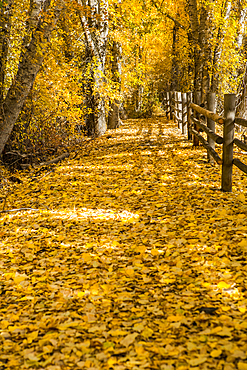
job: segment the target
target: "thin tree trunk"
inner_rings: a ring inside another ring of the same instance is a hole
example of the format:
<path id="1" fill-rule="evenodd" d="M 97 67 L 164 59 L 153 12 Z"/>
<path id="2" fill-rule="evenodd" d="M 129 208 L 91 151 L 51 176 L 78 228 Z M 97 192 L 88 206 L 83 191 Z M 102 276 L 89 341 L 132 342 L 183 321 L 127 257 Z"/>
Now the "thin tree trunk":
<path id="1" fill-rule="evenodd" d="M 2 111 L 3 102 L 4 98 L 4 88 L 5 80 L 6 66 L 8 55 L 9 43 L 11 24 L 11 19 L 12 13 L 11 15 L 12 0 L 7 0 L 2 3 L 2 4 L 0 8 L 0 106 Z"/>
<path id="2" fill-rule="evenodd" d="M 209 66 L 211 58 L 210 57 L 210 40 L 211 26 L 209 23 L 209 19 L 210 15 L 208 6 L 204 5 L 201 9 L 200 15 L 199 38 L 199 42 L 201 53 L 200 57 L 201 61 L 201 103 L 204 104 L 209 90 L 210 81 L 209 72 Z"/>
<path id="3" fill-rule="evenodd" d="M 115 41 L 113 41 L 112 50 L 112 61 L 111 65 L 112 73 L 112 80 L 118 84 L 118 92 L 120 95 L 121 89 L 121 47 L 119 43 Z M 118 127 L 119 127 L 120 123 L 119 108 L 120 103 L 118 99 L 115 99 L 110 105 L 110 109 L 108 115 L 108 128 L 110 129 L 114 129 Z"/>
<path id="4" fill-rule="evenodd" d="M 74 55 L 73 46 L 72 48 L 73 42 L 71 38 L 70 30 L 68 26 L 68 22 L 66 16 L 66 9 L 65 7 L 59 19 L 58 25 L 61 29 L 63 32 L 62 31 L 62 35 L 64 42 L 64 54 L 66 62 L 70 62 L 73 59 Z"/>
<path id="5" fill-rule="evenodd" d="M 179 72 L 178 57 L 177 53 L 178 33 L 178 27 L 176 23 L 174 23 L 173 29 L 173 33 L 172 52 L 172 70 L 171 85 L 170 89 L 176 91 L 180 90 L 179 76 Z"/>
<path id="6" fill-rule="evenodd" d="M 224 17 L 224 21 L 220 26 L 218 30 L 216 42 L 216 45 L 213 53 L 212 70 L 212 74 L 210 90 L 213 92 L 217 92 L 219 84 L 219 79 L 220 75 L 219 70 L 219 63 L 221 58 L 222 52 L 222 47 L 224 40 L 226 32 L 223 28 L 223 24 L 225 28 L 225 25 L 229 18 L 232 6 L 231 2 L 225 2 L 225 4 L 222 10 L 222 12 L 221 16 Z"/>
<path id="7" fill-rule="evenodd" d="M 191 30 L 190 37 L 193 45 L 194 57 L 194 87 L 195 91 L 197 91 L 201 90 L 202 80 L 202 62 L 200 45 L 199 36 L 199 20 L 198 11 L 197 0 L 188 0 L 189 15 Z"/>

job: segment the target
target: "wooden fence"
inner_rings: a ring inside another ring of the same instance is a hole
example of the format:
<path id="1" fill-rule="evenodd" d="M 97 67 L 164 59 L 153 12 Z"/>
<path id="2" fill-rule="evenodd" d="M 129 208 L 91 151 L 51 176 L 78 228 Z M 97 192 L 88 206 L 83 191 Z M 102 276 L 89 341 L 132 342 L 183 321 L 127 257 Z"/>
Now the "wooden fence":
<path id="1" fill-rule="evenodd" d="M 233 164 L 243 172 L 247 174 L 247 165 L 242 162 L 238 159 L 233 157 L 233 151 L 234 145 L 247 152 L 247 144 L 236 138 L 234 138 L 235 124 L 247 127 L 247 120 L 240 118 L 235 118 L 235 104 L 236 98 L 235 94 L 224 94 L 224 112 L 222 117 L 215 113 L 215 93 L 209 93 L 207 96 L 207 107 L 201 107 L 201 95 L 199 91 L 192 94 L 192 92 L 183 93 L 174 91 L 165 92 L 163 104 L 168 118 L 174 119 L 182 133 L 188 137 L 188 140 L 193 140 L 193 145 L 198 146 L 200 141 L 207 150 L 208 154 L 208 159 L 210 162 L 215 161 L 222 166 L 221 185 L 221 190 L 225 192 L 232 192 L 232 172 Z M 223 146 L 223 151 L 222 158 L 218 155 L 215 149 L 215 143 Z M 215 124 L 222 126 L 223 132 L 223 137 L 215 133 Z M 207 140 L 199 133 L 203 131 L 207 134 Z"/>

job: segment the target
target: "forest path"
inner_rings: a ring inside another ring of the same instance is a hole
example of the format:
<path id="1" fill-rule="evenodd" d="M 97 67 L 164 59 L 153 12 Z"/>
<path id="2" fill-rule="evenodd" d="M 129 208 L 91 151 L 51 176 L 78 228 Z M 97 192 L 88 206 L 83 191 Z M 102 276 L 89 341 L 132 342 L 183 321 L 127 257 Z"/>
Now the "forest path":
<path id="1" fill-rule="evenodd" d="M 206 163 L 206 154 L 204 148 L 192 149 L 192 145 L 179 133 L 174 124 L 163 117 L 155 117 L 147 120 L 128 120 L 118 129 L 95 141 L 89 141 L 79 155 L 56 166 L 55 171 L 31 181 L 24 178 L 7 200 L 6 209 L 28 207 L 41 210 L 5 214 L 1 216 L 0 303 L 0 369 L 45 369 L 49 370 L 106 369 L 122 370 L 129 369 L 158 369 L 165 370 L 208 369 L 241 370 L 247 368 L 247 354 L 246 334 L 247 326 L 246 295 L 247 210 L 246 195 L 238 182 L 240 175 L 235 175 L 235 192 L 231 194 L 220 193 L 220 168 Z"/>

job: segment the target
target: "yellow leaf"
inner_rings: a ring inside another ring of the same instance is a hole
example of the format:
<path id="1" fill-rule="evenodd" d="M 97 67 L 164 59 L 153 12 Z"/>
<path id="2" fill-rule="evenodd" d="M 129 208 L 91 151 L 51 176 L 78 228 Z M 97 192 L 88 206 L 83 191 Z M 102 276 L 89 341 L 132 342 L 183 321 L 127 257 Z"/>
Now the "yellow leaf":
<path id="1" fill-rule="evenodd" d="M 5 329 L 9 326 L 9 322 L 6 320 L 2 320 L 1 323 L 1 329 Z"/>
<path id="2" fill-rule="evenodd" d="M 21 325 L 19 326 L 15 325 L 13 326 L 9 326 L 8 329 L 11 333 L 12 332 L 15 330 L 19 330 L 17 331 L 25 329 L 25 325 Z"/>
<path id="3" fill-rule="evenodd" d="M 247 362 L 241 362 L 241 360 L 238 364 L 238 370 L 247 370 Z"/>
<path id="4" fill-rule="evenodd" d="M 87 321 L 90 323 L 96 321 L 96 318 L 94 314 L 89 312 L 86 313 L 87 319 Z"/>
<path id="5" fill-rule="evenodd" d="M 134 333 L 127 335 L 124 339 L 120 341 L 120 344 L 125 345 L 123 346 L 127 347 L 135 341 L 135 339 L 138 335 L 138 333 Z"/>
<path id="6" fill-rule="evenodd" d="M 134 330 L 140 332 L 144 330 L 144 325 L 141 323 L 136 323 L 134 326 Z"/>
<path id="7" fill-rule="evenodd" d="M 228 337 L 232 336 L 230 329 L 231 328 L 223 327 L 221 331 L 217 332 L 216 334 L 220 336 L 230 336 Z"/>
<path id="8" fill-rule="evenodd" d="M 210 333 L 213 334 L 220 332 L 222 329 L 222 327 L 218 326 L 213 328 L 212 328 Z"/>
<path id="9" fill-rule="evenodd" d="M 221 281 L 217 284 L 218 288 L 223 289 L 227 289 L 232 285 L 225 283 L 227 282 Z"/>
<path id="10" fill-rule="evenodd" d="M 145 355 L 147 353 L 142 345 L 138 344 L 136 346 L 135 344 L 135 349 L 136 353 L 140 356 L 141 355 Z"/>
<path id="11" fill-rule="evenodd" d="M 139 252 L 140 254 L 144 254 L 146 251 L 147 247 L 144 245 L 138 245 L 140 246 L 136 246 L 134 250 L 136 251 L 134 252 Z"/>
<path id="12" fill-rule="evenodd" d="M 4 274 L 6 279 L 7 280 L 11 279 L 14 275 L 14 273 L 6 273 Z"/>
<path id="13" fill-rule="evenodd" d="M 172 316 L 168 316 L 167 321 L 172 322 L 177 322 L 181 321 L 184 317 L 185 316 L 178 315 L 174 316 L 176 315 L 170 315 Z"/>
<path id="14" fill-rule="evenodd" d="M 228 311 L 232 308 L 228 306 L 227 306 L 223 306 L 221 307 L 222 311 Z"/>
<path id="15" fill-rule="evenodd" d="M 245 359 L 246 357 L 246 355 L 244 351 L 238 349 L 236 350 L 235 351 L 231 353 L 233 357 L 238 358 L 240 358 Z"/>
<path id="16" fill-rule="evenodd" d="M 160 179 L 165 181 L 169 179 L 169 176 L 165 174 L 166 175 L 162 175 L 161 177 L 162 178 Z"/>
<path id="17" fill-rule="evenodd" d="M 142 334 L 143 337 L 146 338 L 150 337 L 153 333 L 153 330 L 147 327 L 147 328 L 144 329 L 141 334 Z"/>
<path id="18" fill-rule="evenodd" d="M 34 353 L 30 353 L 26 355 L 26 359 L 27 357 L 30 361 L 34 361 L 35 362 L 39 360 L 39 359 Z"/>
<path id="19" fill-rule="evenodd" d="M 177 269 L 178 268 L 181 268 L 183 265 L 182 261 L 179 260 L 176 264 Z"/>
<path id="20" fill-rule="evenodd" d="M 227 215 L 227 211 L 224 209 L 223 209 L 219 211 L 219 216 L 221 217 L 225 217 Z"/>
<path id="21" fill-rule="evenodd" d="M 124 330 L 118 329 L 114 330 L 110 330 L 108 333 L 113 336 L 122 336 L 127 334 L 128 332 Z"/>
<path id="22" fill-rule="evenodd" d="M 247 247 L 247 239 L 243 239 L 238 245 L 241 247 L 245 247 L 243 248 Z"/>
<path id="23" fill-rule="evenodd" d="M 216 349 L 210 352 L 212 353 L 210 353 L 211 357 L 215 357 L 213 358 L 218 357 L 221 355 L 222 351 L 221 349 L 216 350 Z"/>
<path id="24" fill-rule="evenodd" d="M 128 266 L 125 270 L 126 275 L 130 276 L 130 277 L 134 275 L 135 273 L 134 269 L 132 268 L 134 267 Z"/>
<path id="25" fill-rule="evenodd" d="M 192 351 L 197 349 L 197 345 L 196 344 L 192 342 L 188 342 L 187 345 L 188 351 Z"/>
<path id="26" fill-rule="evenodd" d="M 245 202 L 245 196 L 242 192 L 240 195 L 239 193 L 238 200 L 240 200 L 241 202 Z"/>
<path id="27" fill-rule="evenodd" d="M 90 290 L 92 294 L 93 295 L 97 295 L 98 293 L 99 287 L 96 283 L 95 285 L 91 286 Z"/>
<path id="28" fill-rule="evenodd" d="M 207 357 L 202 357 L 204 356 L 197 358 L 189 360 L 188 363 L 192 366 L 196 366 L 203 363 L 207 361 Z"/>
<path id="29" fill-rule="evenodd" d="M 241 313 L 245 313 L 246 311 L 246 307 L 244 306 L 240 307 L 238 307 L 238 308 Z"/>
<path id="30" fill-rule="evenodd" d="M 112 358 L 109 358 L 107 362 L 109 367 L 113 367 L 111 366 L 113 365 L 118 361 L 116 359 L 111 357 Z"/>
<path id="31" fill-rule="evenodd" d="M 151 253 L 154 257 L 155 256 L 159 255 L 159 251 L 155 248 L 154 247 L 151 251 Z"/>
<path id="32" fill-rule="evenodd" d="M 26 279 L 28 277 L 25 275 L 18 275 L 14 277 L 14 280 L 15 284 L 18 284 Z"/>
<path id="33" fill-rule="evenodd" d="M 82 253 L 81 256 L 83 258 L 84 262 L 88 262 L 91 261 L 91 257 L 90 254 L 84 253 Z"/>
<path id="34" fill-rule="evenodd" d="M 28 343 L 32 343 L 32 341 L 38 337 L 38 335 L 39 331 L 33 331 L 35 332 L 31 332 L 31 333 L 27 335 L 27 341 Z"/>

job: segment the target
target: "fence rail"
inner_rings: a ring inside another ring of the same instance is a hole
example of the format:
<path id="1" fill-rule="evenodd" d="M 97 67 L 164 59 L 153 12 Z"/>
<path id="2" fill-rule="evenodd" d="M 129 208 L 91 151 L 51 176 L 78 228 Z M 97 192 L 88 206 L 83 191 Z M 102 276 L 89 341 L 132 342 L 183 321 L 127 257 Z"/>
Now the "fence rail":
<path id="1" fill-rule="evenodd" d="M 183 93 L 175 91 L 169 91 L 164 94 L 164 99 L 163 103 L 167 117 L 174 120 L 183 134 L 187 135 L 188 140 L 192 140 L 195 147 L 199 145 L 200 141 L 207 151 L 209 162 L 215 161 L 218 164 L 222 165 L 221 186 L 221 190 L 225 192 L 232 192 L 232 169 L 234 165 L 243 172 L 247 174 L 247 165 L 242 162 L 238 159 L 233 157 L 233 151 L 234 145 L 247 152 L 247 144 L 244 142 L 234 137 L 234 129 L 236 124 L 247 127 L 247 120 L 242 118 L 235 118 L 235 105 L 236 98 L 235 94 L 225 94 L 224 99 L 224 113 L 222 117 L 215 112 L 215 93 L 209 93 L 207 96 L 207 109 L 201 106 L 201 95 L 199 91 L 192 94 L 192 92 Z M 215 150 L 215 143 L 219 145 L 223 145 L 222 159 Z M 215 124 L 220 125 L 223 129 L 223 138 L 215 132 Z M 204 131 L 207 135 L 207 140 L 199 133 Z"/>

